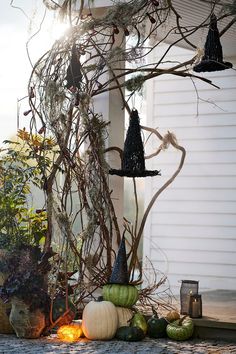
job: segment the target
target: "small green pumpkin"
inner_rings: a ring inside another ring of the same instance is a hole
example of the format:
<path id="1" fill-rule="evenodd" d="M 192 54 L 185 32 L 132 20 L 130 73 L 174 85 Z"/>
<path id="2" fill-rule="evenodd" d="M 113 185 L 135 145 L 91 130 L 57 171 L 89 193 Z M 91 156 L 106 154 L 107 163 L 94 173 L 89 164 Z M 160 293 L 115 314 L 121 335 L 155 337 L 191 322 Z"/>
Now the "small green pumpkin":
<path id="1" fill-rule="evenodd" d="M 153 307 L 153 315 L 147 322 L 147 334 L 152 338 L 161 338 L 166 336 L 166 328 L 168 323 L 164 317 L 159 318 L 157 313 Z"/>
<path id="2" fill-rule="evenodd" d="M 138 299 L 138 292 L 137 288 L 133 285 L 113 284 L 107 284 L 103 286 L 103 288 L 102 295 L 104 300 L 112 302 L 114 305 L 124 307 L 130 308 L 131 307 L 135 304 Z"/>
<path id="3" fill-rule="evenodd" d="M 190 338 L 193 334 L 194 329 L 194 325 L 192 319 L 188 317 L 184 316 L 183 318 L 175 321 L 169 324 L 168 325 L 166 331 L 169 338 L 180 341 L 186 340 Z"/>
<path id="4" fill-rule="evenodd" d="M 138 327 L 127 326 L 123 326 L 119 328 L 118 329 L 116 333 L 116 338 L 120 340 L 127 341 L 140 341 L 145 338 L 145 334 L 142 329 Z"/>

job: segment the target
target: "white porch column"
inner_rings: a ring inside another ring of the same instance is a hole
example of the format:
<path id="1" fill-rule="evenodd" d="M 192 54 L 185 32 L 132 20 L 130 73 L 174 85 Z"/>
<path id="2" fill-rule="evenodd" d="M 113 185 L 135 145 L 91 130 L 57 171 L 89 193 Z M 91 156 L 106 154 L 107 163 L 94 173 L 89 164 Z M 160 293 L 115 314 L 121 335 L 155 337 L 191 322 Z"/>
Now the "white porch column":
<path id="1" fill-rule="evenodd" d="M 109 135 L 107 143 L 107 147 L 114 146 L 120 147 L 122 150 L 124 145 L 124 117 L 125 113 L 120 93 L 117 89 L 101 94 L 94 98 L 94 107 L 96 113 L 101 113 L 104 119 L 110 122 L 108 129 Z M 110 189 L 112 192 L 112 199 L 116 213 L 121 234 L 123 231 L 123 213 L 124 178 L 117 176 L 110 176 Z M 111 1 L 99 1 L 100 5 L 98 5 L 96 1 L 93 5 L 97 8 L 92 8 L 92 13 L 94 17 L 100 17 L 104 15 L 107 10 L 107 7 L 100 7 L 110 5 Z M 121 164 L 120 157 L 118 153 L 114 151 L 107 153 L 107 161 L 112 168 L 120 168 Z M 121 35 L 116 35 L 113 47 L 121 46 Z M 126 64 L 119 62 L 119 69 Z M 111 73 L 106 76 L 112 77 Z M 119 246 L 114 244 L 114 247 Z M 107 80 L 107 77 L 103 78 Z M 102 77 L 100 81 L 102 82 Z"/>

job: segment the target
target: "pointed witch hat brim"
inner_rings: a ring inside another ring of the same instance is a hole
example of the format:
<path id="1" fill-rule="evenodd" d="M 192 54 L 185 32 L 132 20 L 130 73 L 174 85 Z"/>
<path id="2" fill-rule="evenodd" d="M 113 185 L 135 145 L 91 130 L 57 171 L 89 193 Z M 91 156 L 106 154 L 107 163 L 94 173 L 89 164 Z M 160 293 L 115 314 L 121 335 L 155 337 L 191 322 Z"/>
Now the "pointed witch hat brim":
<path id="1" fill-rule="evenodd" d="M 109 169 L 109 174 L 114 175 L 130 177 L 143 177 L 160 175 L 160 171 L 154 170 L 150 171 L 145 169 L 145 165 L 144 152 L 143 144 L 141 136 L 141 130 L 139 122 L 139 116 L 137 110 L 132 110 L 130 117 L 130 122 L 125 141 L 124 148 L 121 165 L 122 165 L 120 170 L 114 169 Z"/>
<path id="2" fill-rule="evenodd" d="M 199 64 L 195 65 L 193 69 L 194 71 L 199 73 L 202 72 L 209 72 L 220 71 L 232 68 L 232 63 L 228 62 L 219 62 L 212 60 L 201 60 L 201 62 Z"/>
<path id="3" fill-rule="evenodd" d="M 201 61 L 193 67 L 193 71 L 198 72 L 206 72 L 221 71 L 227 69 L 232 68 L 232 63 L 228 62 L 223 62 L 223 54 L 222 47 L 220 41 L 220 37 L 219 32 L 217 26 L 217 18 L 213 13 L 210 20 L 210 24 L 204 48 L 204 55 Z"/>
<path id="4" fill-rule="evenodd" d="M 141 171 L 137 170 L 124 170 L 110 169 L 109 172 L 110 175 L 116 175 L 122 177 L 150 177 L 160 175 L 160 171 L 156 170 L 145 170 Z"/>
<path id="5" fill-rule="evenodd" d="M 125 285 L 129 284 L 129 277 L 128 272 L 127 259 L 125 241 L 125 237 L 123 236 L 118 250 L 116 259 L 114 263 L 112 273 L 109 282 L 109 284 L 121 284 Z"/>

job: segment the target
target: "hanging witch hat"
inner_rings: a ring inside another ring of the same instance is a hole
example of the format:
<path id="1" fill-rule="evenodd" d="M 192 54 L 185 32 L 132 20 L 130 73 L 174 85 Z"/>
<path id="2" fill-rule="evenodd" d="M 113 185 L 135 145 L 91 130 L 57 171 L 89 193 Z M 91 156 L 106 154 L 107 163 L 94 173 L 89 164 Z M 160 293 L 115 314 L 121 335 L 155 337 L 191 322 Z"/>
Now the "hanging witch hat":
<path id="1" fill-rule="evenodd" d="M 81 69 L 80 67 L 81 65 L 79 59 L 79 55 L 78 48 L 77 50 L 75 43 L 72 47 L 72 53 L 69 65 L 67 69 L 66 80 L 67 81 L 66 88 L 71 89 L 71 88 L 75 88 L 80 89 L 80 87 L 82 79 Z"/>
<path id="2" fill-rule="evenodd" d="M 217 26 L 217 18 L 213 13 L 211 16 L 209 29 L 204 49 L 204 55 L 201 62 L 193 67 L 193 71 L 198 72 L 206 72 L 219 71 L 227 69 L 232 68 L 232 63 L 228 62 L 223 62 L 223 55 L 219 32 Z"/>
<path id="3" fill-rule="evenodd" d="M 137 110 L 132 110 L 130 117 L 130 124 L 127 133 L 124 145 L 124 149 L 123 154 L 121 168 L 120 170 L 112 169 L 109 170 L 109 174 L 114 175 L 130 177 L 143 177 L 160 175 L 160 171 L 155 170 L 151 171 L 149 170 L 145 170 L 144 150 L 141 135 L 141 131 L 139 121 L 139 116 Z"/>
<path id="4" fill-rule="evenodd" d="M 128 272 L 127 259 L 125 241 L 125 237 L 123 236 L 119 247 L 116 259 L 114 263 L 112 273 L 109 282 L 111 284 L 121 284 L 125 285 L 129 284 L 129 277 Z"/>

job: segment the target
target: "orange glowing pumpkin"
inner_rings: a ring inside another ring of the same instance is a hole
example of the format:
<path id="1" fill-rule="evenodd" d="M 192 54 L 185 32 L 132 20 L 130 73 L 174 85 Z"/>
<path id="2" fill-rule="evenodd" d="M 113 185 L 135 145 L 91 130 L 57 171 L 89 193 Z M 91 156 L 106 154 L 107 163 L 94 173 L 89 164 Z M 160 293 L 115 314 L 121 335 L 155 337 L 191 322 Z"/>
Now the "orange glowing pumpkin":
<path id="1" fill-rule="evenodd" d="M 59 339 L 65 342 L 74 342 L 78 340 L 79 338 L 83 336 L 82 325 L 81 321 L 77 323 L 70 324 L 68 325 L 64 325 L 58 328 L 57 335 Z"/>

